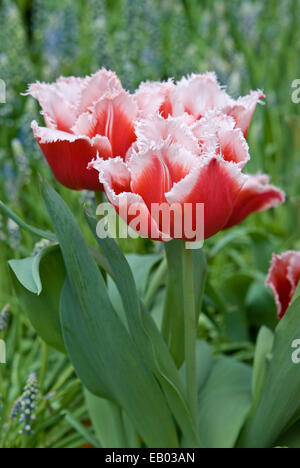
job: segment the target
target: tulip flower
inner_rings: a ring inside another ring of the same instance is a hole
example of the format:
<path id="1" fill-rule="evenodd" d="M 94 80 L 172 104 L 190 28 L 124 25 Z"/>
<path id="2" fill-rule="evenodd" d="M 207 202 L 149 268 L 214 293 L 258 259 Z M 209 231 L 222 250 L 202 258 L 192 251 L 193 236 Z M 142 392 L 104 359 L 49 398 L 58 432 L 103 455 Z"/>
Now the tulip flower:
<path id="1" fill-rule="evenodd" d="M 296 251 L 289 251 L 279 255 L 273 254 L 271 265 L 267 279 L 266 285 L 270 287 L 274 296 L 277 308 L 278 318 L 282 318 L 286 312 L 292 300 L 300 280 L 300 252 Z"/>
<path id="2" fill-rule="evenodd" d="M 124 91 L 117 76 L 112 72 L 103 69 L 93 75 L 85 78 L 59 78 L 54 84 L 36 83 L 31 85 L 27 93 L 37 99 L 41 105 L 46 127 L 39 127 L 36 121 L 32 123 L 34 135 L 52 170 L 54 175 L 60 183 L 71 189 L 78 190 L 84 189 L 95 190 L 102 190 L 98 180 L 97 171 L 87 171 L 87 164 L 98 154 L 104 159 L 116 157 L 125 158 L 127 151 L 136 138 L 133 123 L 138 114 L 138 109 L 133 97 Z"/>
<path id="3" fill-rule="evenodd" d="M 153 83 L 147 82 L 141 84 L 135 95 L 138 103 L 141 109 L 145 109 L 148 114 L 155 114 L 158 110 L 165 119 L 170 115 L 176 117 L 188 114 L 191 124 L 205 116 L 209 111 L 216 110 L 233 117 L 235 122 L 236 127 L 240 128 L 246 138 L 251 120 L 257 104 L 261 98 L 265 97 L 261 90 L 253 91 L 248 95 L 235 100 L 231 98 L 219 84 L 214 73 L 207 73 L 202 75 L 192 74 L 190 77 L 184 78 L 176 84 L 171 81 L 163 83 Z"/>
<path id="4" fill-rule="evenodd" d="M 233 118 L 219 113 L 213 113 L 189 126 L 185 118 L 154 116 L 150 119 L 141 121 L 136 128 L 137 139 L 124 160 L 120 158 L 110 159 L 97 158 L 88 166 L 99 171 L 100 181 L 103 185 L 109 201 L 132 228 L 133 213 L 138 207 L 141 222 L 138 228 L 144 227 L 138 232 L 143 236 L 163 240 L 178 238 L 189 241 L 200 240 L 196 231 L 193 238 L 185 236 L 184 231 L 176 228 L 185 225 L 186 217 L 190 217 L 190 224 L 195 227 L 197 220 L 197 208 L 199 204 L 204 204 L 204 217 L 203 238 L 208 238 L 220 231 L 240 223 L 251 213 L 269 209 L 284 201 L 284 193 L 268 183 L 268 177 L 263 175 L 253 176 L 242 173 L 242 169 L 249 159 L 248 146 L 240 129 L 236 128 Z M 175 207 L 176 213 L 170 219 L 170 225 L 167 229 L 162 223 L 161 214 L 152 209 L 158 205 L 167 205 L 171 209 Z M 186 213 L 185 208 L 188 204 L 192 212 Z"/>

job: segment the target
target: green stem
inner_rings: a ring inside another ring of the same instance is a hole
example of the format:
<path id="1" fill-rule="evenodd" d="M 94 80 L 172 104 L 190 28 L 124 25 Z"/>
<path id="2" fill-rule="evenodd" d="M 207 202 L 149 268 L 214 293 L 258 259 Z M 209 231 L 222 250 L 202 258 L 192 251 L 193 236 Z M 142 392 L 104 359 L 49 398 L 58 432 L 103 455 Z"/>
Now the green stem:
<path id="1" fill-rule="evenodd" d="M 197 328 L 196 321 L 195 298 L 195 289 L 193 267 L 193 261 L 192 250 L 186 249 L 183 250 L 183 278 L 184 300 L 184 314 L 185 336 L 185 351 L 186 385 L 187 399 L 189 408 L 194 421 L 196 424 L 197 404 L 197 390 L 196 367 L 196 350 Z"/>

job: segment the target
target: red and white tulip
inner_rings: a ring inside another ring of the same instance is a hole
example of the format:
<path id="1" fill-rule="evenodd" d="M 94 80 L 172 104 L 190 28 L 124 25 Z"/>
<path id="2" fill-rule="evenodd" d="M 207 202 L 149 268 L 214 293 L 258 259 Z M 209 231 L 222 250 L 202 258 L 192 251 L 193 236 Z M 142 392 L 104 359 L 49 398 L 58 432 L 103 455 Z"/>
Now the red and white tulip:
<path id="1" fill-rule="evenodd" d="M 267 279 L 266 285 L 270 287 L 273 293 L 277 308 L 278 318 L 282 318 L 286 312 L 293 298 L 300 280 L 300 251 L 288 251 L 280 255 L 273 254 L 271 265 Z"/>

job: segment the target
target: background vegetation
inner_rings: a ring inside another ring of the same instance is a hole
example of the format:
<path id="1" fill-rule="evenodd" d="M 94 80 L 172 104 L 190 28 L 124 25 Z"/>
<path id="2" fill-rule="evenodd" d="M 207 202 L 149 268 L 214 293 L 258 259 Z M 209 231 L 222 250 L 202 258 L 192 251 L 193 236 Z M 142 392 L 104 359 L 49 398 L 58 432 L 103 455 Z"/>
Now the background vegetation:
<path id="1" fill-rule="evenodd" d="M 287 191 L 287 203 L 282 208 L 253 216 L 239 227 L 214 237 L 205 244 L 209 267 L 209 280 L 205 297 L 204 313 L 198 334 L 209 339 L 217 351 L 233 354 L 250 363 L 253 356 L 253 342 L 261 322 L 273 327 L 276 322 L 276 313 L 271 295 L 263 286 L 272 253 L 290 249 L 300 249 L 299 235 L 300 219 L 300 161 L 299 154 L 300 132 L 300 106 L 291 102 L 292 81 L 300 77 L 299 45 L 300 0 L 246 1 L 168 0 L 0 0 L 0 77 L 7 85 L 7 102 L 0 105 L 0 199 L 9 205 L 22 219 L 42 228 L 51 227 L 38 191 L 39 173 L 53 184 L 77 214 L 84 202 L 93 207 L 93 194 L 71 192 L 59 186 L 53 178 L 31 133 L 30 124 L 33 119 L 39 119 L 39 109 L 33 99 L 20 96 L 29 83 L 37 80 L 51 82 L 61 75 L 86 75 L 104 66 L 116 71 L 127 89 L 134 90 L 142 80 L 163 80 L 171 76 L 178 80 L 183 74 L 215 70 L 221 82 L 235 98 L 251 89 L 262 88 L 267 96 L 266 105 L 258 107 L 248 137 L 252 159 L 248 167 L 252 173 L 262 171 L 270 174 L 272 182 Z M 34 238 L 0 215 L 0 309 L 10 303 L 9 319 L 0 320 L 0 337 L 6 338 L 8 364 L 0 367 L 0 447 L 78 447 L 94 440 L 81 387 L 66 357 L 48 348 L 36 335 L 20 308 L 12 287 L 7 265 L 7 259 L 27 257 L 37 249 Z M 23 435 L 24 418 L 20 420 L 21 411 L 13 419 L 27 382 L 36 401 L 34 433 Z M 122 247 L 128 252 L 152 253 L 159 248 L 150 241 L 125 242 Z M 36 374 L 39 387 L 36 397 L 32 387 L 32 373 Z"/>

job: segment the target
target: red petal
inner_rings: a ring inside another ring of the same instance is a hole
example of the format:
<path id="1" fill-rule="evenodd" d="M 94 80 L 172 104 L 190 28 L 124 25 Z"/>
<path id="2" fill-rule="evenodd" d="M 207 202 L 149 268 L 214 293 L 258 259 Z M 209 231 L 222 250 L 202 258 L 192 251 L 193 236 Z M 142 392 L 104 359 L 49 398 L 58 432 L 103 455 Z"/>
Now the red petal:
<path id="1" fill-rule="evenodd" d="M 277 308 L 278 317 L 282 318 L 289 306 L 294 294 L 300 279 L 300 252 L 288 251 L 281 255 L 277 255 L 273 254 L 272 261 L 268 276 L 265 284 L 270 287 L 274 296 Z"/>
<path id="2" fill-rule="evenodd" d="M 166 119 L 157 114 L 146 120 L 140 120 L 136 123 L 136 127 L 135 131 L 137 136 L 137 144 L 140 151 L 144 151 L 150 147 L 156 147 L 165 141 L 170 141 L 170 143 L 178 143 L 189 151 L 198 154 L 200 150 L 197 139 L 194 135 L 190 126 L 188 126 L 184 117 L 174 118 L 170 116 Z"/>
<path id="3" fill-rule="evenodd" d="M 247 136 L 249 126 L 257 104 L 261 98 L 263 98 L 266 96 L 260 91 L 252 91 L 249 95 L 239 98 L 235 103 L 224 108 L 223 111 L 234 118 L 238 127 L 241 129 L 245 137 Z"/>
<path id="4" fill-rule="evenodd" d="M 160 232 L 156 222 L 151 216 L 147 207 L 141 196 L 127 191 L 130 174 L 127 167 L 120 157 L 118 158 L 107 161 L 96 161 L 92 163 L 96 169 L 100 171 L 100 181 L 103 185 L 108 199 L 122 219 L 133 228 L 132 222 L 138 217 L 141 222 L 135 226 L 139 235 L 146 238 L 151 238 L 154 240 L 167 240 L 165 236 Z"/>
<path id="5" fill-rule="evenodd" d="M 132 156 L 128 163 L 132 176 L 131 188 L 133 192 L 139 194 L 143 198 L 150 211 L 152 203 L 166 203 L 165 194 L 170 191 L 174 184 L 178 182 L 186 176 L 197 162 L 198 158 L 180 146 L 176 144 L 170 146 L 168 142 L 156 148 L 151 148 L 142 153 L 137 153 Z"/>
<path id="6" fill-rule="evenodd" d="M 208 73 L 201 75 L 196 75 L 194 74 L 187 78 L 184 78 L 176 84 L 176 88 L 171 91 L 170 95 L 170 99 L 173 109 L 173 116 L 180 116 L 185 112 L 193 116 L 197 120 L 204 116 L 209 111 L 217 108 L 221 108 L 227 105 L 231 102 L 231 99 L 218 83 L 214 73 Z"/>
<path id="7" fill-rule="evenodd" d="M 98 191 L 102 190 L 99 180 L 98 173 L 94 169 L 88 172 L 87 166 L 91 159 L 95 158 L 99 149 L 100 141 L 95 139 L 95 143 L 87 137 L 80 137 L 52 129 L 38 127 L 37 123 L 33 122 L 32 126 L 34 135 L 50 166 L 54 175 L 59 182 L 70 189 L 76 190 L 80 190 L 84 189 Z"/>
<path id="8" fill-rule="evenodd" d="M 235 201 L 240 191 L 245 179 L 239 168 L 231 163 L 226 163 L 222 159 L 215 157 L 203 159 L 185 179 L 175 185 L 171 191 L 166 194 L 166 198 L 169 203 L 176 203 L 178 202 L 182 204 L 189 203 L 193 205 L 193 219 L 196 220 L 196 203 L 204 203 L 204 235 L 206 239 L 223 229 L 231 215 Z"/>
<path id="9" fill-rule="evenodd" d="M 300 280 L 300 252 L 294 252 L 294 255 L 292 256 L 290 264 L 288 270 L 288 276 L 294 290 L 296 290 L 297 287 Z"/>
<path id="10" fill-rule="evenodd" d="M 211 111 L 206 114 L 206 116 L 192 126 L 193 133 L 197 138 L 201 146 L 203 151 L 215 151 L 222 156 L 225 161 L 234 162 L 242 169 L 250 159 L 248 145 L 240 129 L 236 128 L 236 124 L 233 118 L 219 111 Z"/>
<path id="11" fill-rule="evenodd" d="M 235 203 L 233 212 L 226 226 L 228 228 L 240 223 L 242 221 L 252 213 L 266 210 L 272 207 L 276 207 L 279 203 L 283 203 L 285 200 L 285 196 L 283 192 L 274 186 L 268 184 L 268 177 L 263 175 L 253 176 L 247 175 L 247 179 Z"/>
<path id="12" fill-rule="evenodd" d="M 169 97 L 170 90 L 174 88 L 173 80 L 170 80 L 166 82 L 145 82 L 140 85 L 134 96 L 138 105 L 140 112 L 141 117 L 146 118 L 158 112 L 165 118 L 172 114 L 172 106 Z"/>
<path id="13" fill-rule="evenodd" d="M 111 144 L 113 156 L 120 156 L 124 159 L 129 148 L 136 139 L 133 121 L 137 118 L 137 107 L 132 97 L 123 91 L 106 97 L 97 102 L 94 107 L 91 115 L 87 113 L 81 115 L 73 128 L 74 133 L 79 134 L 84 134 L 90 137 L 98 135 L 107 137 Z"/>
<path id="14" fill-rule="evenodd" d="M 127 167 L 124 162 L 120 157 L 117 157 L 106 160 L 97 158 L 96 160 L 91 162 L 88 167 L 96 170 L 100 173 L 100 177 L 104 179 L 106 183 L 117 196 L 123 192 L 130 192 L 130 184 L 131 178 L 130 173 Z"/>
<path id="15" fill-rule="evenodd" d="M 122 86 L 120 81 L 115 73 L 103 68 L 91 76 L 86 78 L 84 84 L 83 88 L 81 92 L 80 99 L 77 108 L 77 115 L 81 114 L 88 111 L 88 109 L 107 94 L 109 93 L 113 93 L 122 89 Z"/>
<path id="16" fill-rule="evenodd" d="M 38 100 L 42 108 L 42 112 L 44 116 L 47 127 L 69 132 L 71 128 L 74 124 L 77 117 L 76 110 L 76 106 L 79 100 L 81 90 L 84 83 L 84 79 L 72 77 L 67 78 L 59 78 L 55 83 L 47 84 L 38 82 L 34 84 L 30 85 L 28 92 L 26 93 L 31 95 Z"/>

